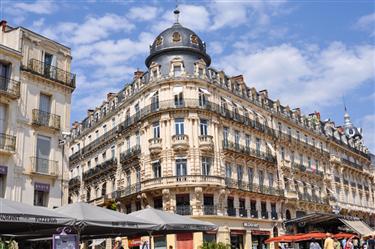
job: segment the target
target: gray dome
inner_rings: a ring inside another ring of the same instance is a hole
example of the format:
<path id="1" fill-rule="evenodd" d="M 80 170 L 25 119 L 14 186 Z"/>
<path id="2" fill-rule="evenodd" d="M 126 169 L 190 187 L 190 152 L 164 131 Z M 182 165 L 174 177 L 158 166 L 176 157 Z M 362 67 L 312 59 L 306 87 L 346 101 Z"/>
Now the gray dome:
<path id="1" fill-rule="evenodd" d="M 184 27 L 179 23 L 174 23 L 173 26 L 165 30 L 158 35 L 155 40 L 150 47 L 150 55 L 146 59 L 145 63 L 148 68 L 151 63 L 155 57 L 165 53 L 170 54 L 172 53 L 178 55 L 181 53 L 185 54 L 186 53 L 195 54 L 206 62 L 207 66 L 209 66 L 211 62 L 210 56 L 206 54 L 206 47 L 204 43 L 193 31 L 189 29 Z"/>

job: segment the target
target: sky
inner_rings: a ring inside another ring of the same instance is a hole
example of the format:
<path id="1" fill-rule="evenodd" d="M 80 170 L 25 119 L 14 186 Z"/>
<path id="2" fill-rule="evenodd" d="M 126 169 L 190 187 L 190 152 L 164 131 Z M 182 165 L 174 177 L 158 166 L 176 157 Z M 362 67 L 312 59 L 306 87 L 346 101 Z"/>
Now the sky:
<path id="1" fill-rule="evenodd" d="M 242 74 L 248 86 L 260 90 L 267 89 L 271 99 L 279 99 L 283 105 L 288 105 L 292 108 L 300 107 L 305 115 L 318 110 L 323 119 L 331 119 L 338 125 L 343 124 L 344 101 L 355 125 L 363 128 L 365 144 L 375 153 L 375 1 L 316 0 L 243 1 L 185 1 L 179 0 L 180 23 L 196 32 L 200 38 L 206 42 L 208 52 L 212 59 L 211 66 L 231 76 Z M 42 34 L 71 48 L 73 57 L 72 72 L 77 74 L 77 87 L 73 94 L 71 119 L 80 121 L 85 117 L 87 109 L 91 109 L 103 102 L 108 92 L 117 92 L 132 80 L 133 74 L 137 69 L 146 70 L 144 61 L 149 52 L 149 46 L 160 32 L 173 24 L 176 1 L 102 1 L 98 0 L 82 1 L 67 0 L 55 1 L 40 0 L 34 1 L 14 1 L 1 0 L 1 16 L 12 26 L 22 26 Z"/>

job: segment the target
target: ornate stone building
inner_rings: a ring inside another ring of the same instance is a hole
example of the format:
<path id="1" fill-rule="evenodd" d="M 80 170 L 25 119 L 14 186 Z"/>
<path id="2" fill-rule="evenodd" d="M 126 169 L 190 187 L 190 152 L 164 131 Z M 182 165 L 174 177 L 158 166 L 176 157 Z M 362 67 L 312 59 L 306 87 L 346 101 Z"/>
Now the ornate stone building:
<path id="1" fill-rule="evenodd" d="M 203 240 L 215 240 L 231 244 L 238 248 L 248 248 L 252 245 L 260 247 L 265 239 L 278 233 L 284 233 L 282 221 L 313 212 L 331 212 L 339 207 L 339 212 L 357 216 L 374 225 L 375 210 L 374 205 L 374 176 L 370 171 L 369 153 L 362 143 L 360 131 L 351 124 L 349 116 L 345 116 L 345 126 L 337 127 L 333 122 L 320 120 L 319 112 L 304 116 L 298 108 L 293 109 L 269 98 L 266 90 L 258 91 L 254 88 L 247 86 L 242 75 L 232 77 L 210 67 L 211 59 L 206 52 L 206 44 L 192 31 L 176 22 L 173 26 L 160 33 L 150 47 L 150 54 L 146 59 L 147 72 L 135 72 L 133 81 L 117 93 L 109 93 L 102 105 L 88 112 L 84 121 L 73 123 L 69 162 L 71 174 L 69 185 L 69 201 L 74 202 L 81 200 L 103 206 L 116 206 L 118 210 L 129 213 L 149 205 L 156 208 L 213 222 L 219 225 L 218 233 L 168 235 L 166 239 L 159 237 L 154 239 L 156 245 L 172 245 L 178 248 L 190 248 L 190 242 L 195 241 L 195 247 Z"/>
<path id="2" fill-rule="evenodd" d="M 67 196 L 68 170 L 68 158 L 61 145 L 62 132 L 70 132 L 70 113 L 71 95 L 75 87 L 75 76 L 70 73 L 70 66 L 71 60 L 70 49 L 58 43 L 22 27 L 13 28 L 7 25 L 5 21 L 1 21 L 0 40 L 0 172 L 0 197 L 30 204 L 52 207 L 59 206 L 63 203 L 62 187 L 64 184 Z M 61 174 L 65 174 L 64 179 Z"/>

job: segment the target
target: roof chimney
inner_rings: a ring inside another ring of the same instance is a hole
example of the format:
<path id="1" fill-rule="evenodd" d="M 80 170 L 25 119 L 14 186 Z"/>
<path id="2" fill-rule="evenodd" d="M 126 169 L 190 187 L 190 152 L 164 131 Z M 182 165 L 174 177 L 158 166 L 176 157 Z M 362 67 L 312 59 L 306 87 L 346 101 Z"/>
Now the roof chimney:
<path id="1" fill-rule="evenodd" d="M 4 32 L 5 32 L 6 27 L 7 25 L 7 21 L 6 20 L 2 20 L 0 21 L 0 25 L 3 33 Z"/>
<path id="2" fill-rule="evenodd" d="M 107 94 L 107 99 L 108 101 L 112 99 L 113 97 L 114 95 L 115 97 L 115 93 L 110 92 L 108 93 Z"/>
<path id="3" fill-rule="evenodd" d="M 263 96 L 263 97 L 268 98 L 268 91 L 265 89 L 258 92 Z"/>
<path id="4" fill-rule="evenodd" d="M 139 70 L 138 68 L 137 71 L 134 72 L 134 80 L 141 78 L 144 73 L 144 72 Z"/>

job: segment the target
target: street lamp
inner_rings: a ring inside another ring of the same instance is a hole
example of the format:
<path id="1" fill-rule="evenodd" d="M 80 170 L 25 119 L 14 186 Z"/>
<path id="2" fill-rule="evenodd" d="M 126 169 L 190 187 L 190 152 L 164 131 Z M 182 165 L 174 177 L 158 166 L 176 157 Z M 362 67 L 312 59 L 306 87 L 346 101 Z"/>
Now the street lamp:
<path id="1" fill-rule="evenodd" d="M 63 184 L 64 178 L 64 151 L 66 142 L 69 137 L 70 137 L 71 133 L 69 132 L 62 132 L 61 135 L 61 139 L 59 139 L 59 147 L 60 145 L 62 149 L 61 150 L 62 154 L 61 155 L 62 164 L 61 171 L 61 206 L 63 206 L 63 200 L 64 188 Z"/>

